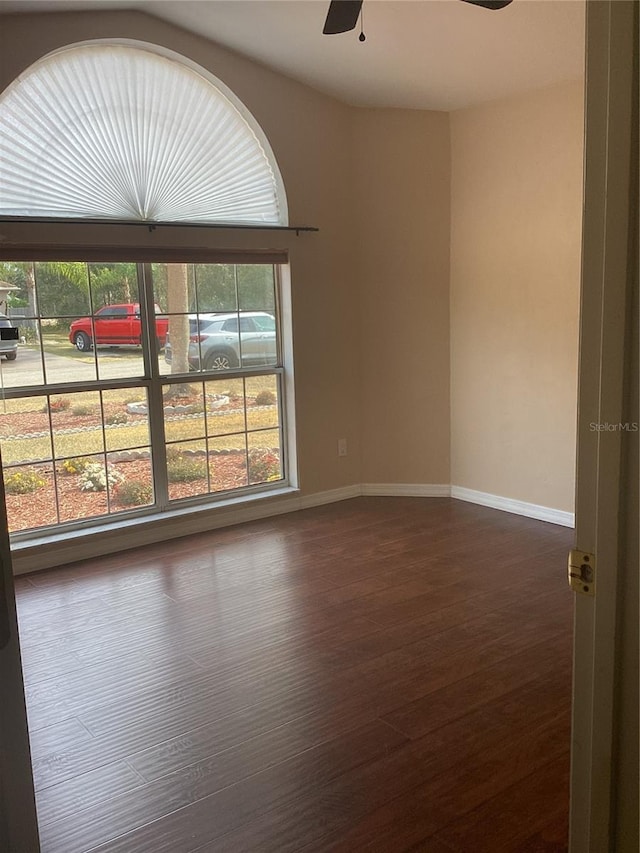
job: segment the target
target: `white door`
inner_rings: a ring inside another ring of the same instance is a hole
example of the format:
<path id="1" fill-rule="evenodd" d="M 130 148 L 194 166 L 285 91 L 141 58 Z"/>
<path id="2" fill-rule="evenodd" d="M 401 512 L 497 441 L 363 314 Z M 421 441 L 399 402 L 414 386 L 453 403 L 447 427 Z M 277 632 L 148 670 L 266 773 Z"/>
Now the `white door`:
<path id="1" fill-rule="evenodd" d="M 632 188 L 632 131 L 634 92 L 633 52 L 637 49 L 637 23 L 634 19 L 634 3 L 615 0 L 587 3 L 587 57 L 585 178 L 579 383 L 576 513 L 576 548 L 595 555 L 595 587 L 588 585 L 576 592 L 575 611 L 570 846 L 571 853 L 607 853 L 611 850 L 635 849 L 632 838 L 630 847 L 618 846 L 622 840 L 614 841 L 614 739 L 617 709 L 615 699 L 616 679 L 620 674 L 620 650 L 616 643 L 622 617 L 617 604 L 624 591 L 619 571 L 620 519 L 626 508 L 620 492 L 622 479 L 621 445 L 626 433 L 616 425 L 625 423 L 624 365 L 631 353 L 627 325 L 630 309 L 630 225 Z M 618 796 L 634 796 L 632 791 L 617 791 Z"/>
<path id="2" fill-rule="evenodd" d="M 12 569 L 2 481 L 0 476 L 0 759 L 0 851 L 11 853 L 39 853 L 39 846 L 31 764 L 17 627 Z"/>

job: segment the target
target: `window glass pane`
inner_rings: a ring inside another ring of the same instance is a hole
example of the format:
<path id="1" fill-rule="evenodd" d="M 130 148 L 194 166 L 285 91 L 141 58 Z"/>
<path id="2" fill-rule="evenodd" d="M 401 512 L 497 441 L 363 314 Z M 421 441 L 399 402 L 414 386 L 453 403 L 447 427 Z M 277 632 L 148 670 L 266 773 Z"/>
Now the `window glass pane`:
<path id="1" fill-rule="evenodd" d="M 163 400 L 165 427 L 165 437 L 167 441 L 182 441 L 195 438 L 203 438 L 205 434 L 205 422 L 203 388 L 201 383 L 195 384 L 176 384 L 166 385 Z"/>
<path id="2" fill-rule="evenodd" d="M 127 313 L 127 305 L 140 303 L 137 270 L 137 265 L 133 263 L 93 263 L 88 265 L 88 273 L 90 281 L 91 298 L 94 314 L 99 317 L 123 315 Z"/>
<path id="3" fill-rule="evenodd" d="M 49 406 L 54 448 L 54 456 L 58 459 L 89 454 L 101 454 L 104 450 L 103 425 L 99 391 L 83 391 L 76 393 L 68 393 L 49 396 Z"/>
<path id="4" fill-rule="evenodd" d="M 279 427 L 278 387 L 277 376 L 273 375 L 264 375 L 266 376 L 249 377 L 245 380 L 247 413 L 247 429 L 263 429 L 269 427 Z"/>
<path id="5" fill-rule="evenodd" d="M 9 286 L 5 291 L 6 295 L 3 300 L 4 304 L 0 306 L 2 312 L 14 317 L 18 316 L 33 317 L 37 316 L 37 295 L 35 285 L 35 265 L 31 262 L 0 261 L 0 281 Z"/>
<path id="6" fill-rule="evenodd" d="M 108 513 L 107 481 L 103 454 L 89 455 L 78 455 L 57 461 L 56 483 L 60 517 L 60 522 L 67 522 L 104 515 Z M 80 444 L 78 450 L 84 445 Z"/>
<path id="7" fill-rule="evenodd" d="M 198 316 L 186 314 L 167 314 L 166 320 L 165 345 L 159 357 L 159 364 L 164 363 L 167 369 L 162 374 L 185 374 L 198 368 L 199 356 Z"/>
<path id="8" fill-rule="evenodd" d="M 6 466 L 20 462 L 47 461 L 52 458 L 52 448 L 48 407 L 46 396 L 35 396 L 23 399 L 0 401 L 0 441 L 3 465 Z"/>
<path id="9" fill-rule="evenodd" d="M 197 357 L 198 353 L 197 341 L 193 346 L 189 338 L 198 331 L 190 320 L 197 318 L 197 300 L 193 265 L 185 264 L 152 264 L 144 268 L 151 271 L 155 308 L 156 348 L 158 355 L 159 370 L 162 375 L 187 373 L 194 367 L 190 365 L 190 358 Z"/>
<path id="10" fill-rule="evenodd" d="M 37 322 L 32 326 L 23 326 L 22 322 L 32 322 L 22 320 L 22 318 L 11 318 L 12 325 L 18 329 L 19 338 L 17 342 L 0 342 L 0 393 L 5 389 L 9 389 L 33 386 L 39 386 L 43 384 L 43 376 L 42 357 Z"/>
<path id="11" fill-rule="evenodd" d="M 125 450 L 133 448 L 147 448 L 150 442 L 147 392 L 145 388 L 123 389 L 102 391 L 102 399 L 105 427 L 105 439 L 107 451 Z"/>
<path id="12" fill-rule="evenodd" d="M 209 473 L 212 492 L 226 491 L 244 487 L 248 485 L 247 465 L 247 456 L 244 435 L 239 435 L 231 437 L 210 438 L 208 442 L 209 454 Z"/>
<path id="13" fill-rule="evenodd" d="M 9 532 L 15 532 L 41 526 L 56 524 L 58 520 L 52 464 L 26 465 L 6 468 L 6 464 L 3 472 L 6 498 L 6 506 Z"/>
<path id="14" fill-rule="evenodd" d="M 91 345 L 95 351 L 99 378 L 104 379 L 124 378 L 144 375 L 142 351 L 142 329 L 140 317 L 138 277 L 136 263 L 96 263 L 87 265 L 93 314 L 77 321 L 74 325 L 72 335 L 74 339 L 83 334 L 91 337 Z"/>
<path id="15" fill-rule="evenodd" d="M 33 272 L 37 294 L 37 313 L 44 317 L 81 316 L 91 314 L 91 308 L 89 278 L 87 264 L 80 262 L 52 262 L 35 262 Z"/>
<path id="16" fill-rule="evenodd" d="M 130 343 L 132 344 L 115 344 L 111 346 L 97 346 L 96 351 L 96 358 L 98 365 L 98 372 L 99 378 L 104 380 L 140 377 L 144 376 L 144 363 L 141 345 Z"/>
<path id="17" fill-rule="evenodd" d="M 169 481 L 169 499 L 173 500 L 208 493 L 209 490 L 206 441 L 203 439 L 199 441 L 183 442 L 167 445 L 166 450 L 168 483 Z"/>
<path id="18" fill-rule="evenodd" d="M 238 306 L 241 311 L 259 311 L 275 315 L 275 286 L 274 267 L 270 265 L 237 265 Z"/>
<path id="19" fill-rule="evenodd" d="M 66 319 L 45 318 L 40 322 L 41 344 L 44 353 L 45 383 L 52 384 L 95 381 L 96 377 L 95 356 L 91 349 L 91 328 L 90 324 L 86 327 L 74 330 L 73 335 L 79 349 L 69 340 L 69 332 L 70 321 Z"/>
<path id="20" fill-rule="evenodd" d="M 238 301 L 235 269 L 234 265 L 222 264 L 199 264 L 194 266 L 194 270 L 197 292 L 197 309 L 201 312 L 236 312 L 238 308 Z M 196 311 L 196 304 L 191 307 Z"/>
<path id="21" fill-rule="evenodd" d="M 131 263 L 97 264 L 87 264 L 91 307 L 84 317 L 80 317 L 71 324 L 68 335 L 76 347 L 84 351 L 94 350 L 100 379 L 112 379 L 142 375 L 144 371 L 141 346 L 141 331 L 138 283 L 136 264 Z"/>
<path id="22" fill-rule="evenodd" d="M 147 447 L 124 453 L 109 454 L 109 459 L 115 469 L 122 478 L 113 487 L 110 492 L 110 509 L 112 513 L 132 510 L 153 504 L 155 500 L 151 459 L 151 448 Z"/>
<path id="23" fill-rule="evenodd" d="M 248 460 L 249 480 L 250 484 L 266 483 L 282 479 L 280 440 L 279 430 L 268 430 L 249 433 L 247 437 L 248 449 Z"/>
<path id="24" fill-rule="evenodd" d="M 94 340 L 95 334 L 94 319 L 90 314 L 83 316 L 73 316 L 51 321 L 50 325 L 57 326 L 57 331 L 60 336 L 59 351 L 53 350 L 54 354 L 69 357 L 76 357 L 78 364 L 95 362 L 94 349 Z M 66 346 L 67 342 L 78 352 L 74 353 Z M 80 382 L 87 377 L 80 373 Z M 48 321 L 44 320 L 45 326 Z"/>
<path id="25" fill-rule="evenodd" d="M 240 320 L 240 338 L 239 345 L 241 353 L 243 367 L 273 365 L 277 364 L 277 339 L 275 319 L 272 315 L 262 312 L 253 312 L 248 315 L 242 316 Z"/>
<path id="26" fill-rule="evenodd" d="M 207 434 L 212 437 L 231 433 L 242 433 L 246 428 L 244 394 L 244 379 L 233 379 L 210 381 L 205 383 Z"/>
<path id="27" fill-rule="evenodd" d="M 198 308 L 194 268 L 193 264 L 179 264 L 156 263 L 145 266 L 146 272 L 151 274 L 153 294 L 157 312 L 162 314 L 167 313 L 177 314 L 182 313 L 196 312 Z"/>

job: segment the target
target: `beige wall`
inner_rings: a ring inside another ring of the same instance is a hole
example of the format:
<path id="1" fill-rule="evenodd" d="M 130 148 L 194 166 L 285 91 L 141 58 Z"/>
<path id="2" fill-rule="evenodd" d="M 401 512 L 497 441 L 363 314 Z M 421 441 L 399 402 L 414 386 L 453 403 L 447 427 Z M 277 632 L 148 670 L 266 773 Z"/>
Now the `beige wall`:
<path id="1" fill-rule="evenodd" d="M 362 349 L 362 479 L 363 483 L 449 484 L 449 282 L 450 160 L 449 119 L 446 113 L 420 111 L 359 109 L 354 111 L 354 188 L 357 256 L 361 281 Z"/>
<path id="2" fill-rule="evenodd" d="M 573 83 L 452 114 L 451 361 L 452 413 L 452 481 L 454 485 L 567 511 L 573 511 L 574 486 L 577 354 L 581 236 L 583 113 L 583 84 Z"/>

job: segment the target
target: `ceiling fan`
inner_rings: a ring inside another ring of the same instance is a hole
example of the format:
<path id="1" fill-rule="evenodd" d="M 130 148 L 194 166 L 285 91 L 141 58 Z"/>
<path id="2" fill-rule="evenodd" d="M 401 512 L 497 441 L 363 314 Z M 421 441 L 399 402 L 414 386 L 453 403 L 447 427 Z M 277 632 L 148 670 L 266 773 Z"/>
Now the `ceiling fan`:
<path id="1" fill-rule="evenodd" d="M 327 16 L 323 30 L 323 34 L 335 34 L 347 32 L 355 28 L 362 8 L 363 0 L 331 0 Z M 513 0 L 463 0 L 461 1 L 492 10 L 499 10 L 509 5 Z"/>

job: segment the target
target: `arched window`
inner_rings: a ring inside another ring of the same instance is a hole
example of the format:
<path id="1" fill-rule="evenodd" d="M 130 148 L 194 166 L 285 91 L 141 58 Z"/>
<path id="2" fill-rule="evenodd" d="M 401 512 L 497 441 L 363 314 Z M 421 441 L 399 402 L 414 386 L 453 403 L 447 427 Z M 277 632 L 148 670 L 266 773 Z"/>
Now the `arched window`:
<path id="1" fill-rule="evenodd" d="M 90 42 L 53 52 L 30 67 L 0 96 L 0 215 L 14 216 L 236 224 L 286 225 L 288 220 L 283 185 L 269 144 L 255 121 L 227 89 L 207 72 L 176 56 L 139 43 Z"/>

